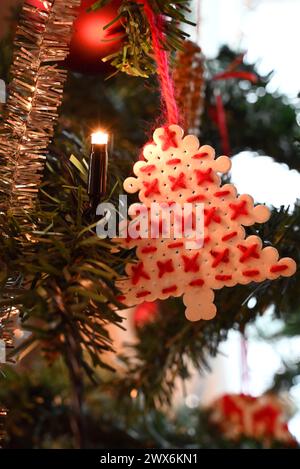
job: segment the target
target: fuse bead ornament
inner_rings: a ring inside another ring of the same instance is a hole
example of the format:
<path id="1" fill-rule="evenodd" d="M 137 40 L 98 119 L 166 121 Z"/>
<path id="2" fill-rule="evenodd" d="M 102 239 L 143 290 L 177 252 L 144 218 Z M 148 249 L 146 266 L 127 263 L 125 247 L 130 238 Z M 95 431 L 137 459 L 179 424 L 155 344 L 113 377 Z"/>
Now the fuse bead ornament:
<path id="1" fill-rule="evenodd" d="M 216 426 L 223 436 L 227 439 L 236 441 L 245 438 L 250 438 L 262 442 L 265 448 L 271 447 L 273 443 L 280 442 L 282 445 L 296 447 L 297 443 L 288 429 L 288 424 L 289 410 L 287 404 L 276 395 L 269 393 L 258 397 L 242 394 L 226 394 L 216 399 L 209 408 L 209 419 L 210 423 Z"/>
<path id="2" fill-rule="evenodd" d="M 193 135 L 186 135 L 178 125 L 172 125 L 154 130 L 153 141 L 145 146 L 143 152 L 145 160 L 136 162 L 133 168 L 135 176 L 127 178 L 124 183 L 124 190 L 129 193 L 139 192 L 140 204 L 133 204 L 128 211 L 130 218 L 125 226 L 130 231 L 134 226 L 138 234 L 117 240 L 129 249 L 136 247 L 137 263 L 129 263 L 126 267 L 126 276 L 117 282 L 122 293 L 120 298 L 126 305 L 131 306 L 147 301 L 163 300 L 171 296 L 178 297 L 182 296 L 186 309 L 186 318 L 192 321 L 213 319 L 217 311 L 214 302 L 214 290 L 252 282 L 261 282 L 267 279 L 274 280 L 281 276 L 289 277 L 296 272 L 296 264 L 292 258 L 279 258 L 278 251 L 273 247 L 264 247 L 260 238 L 254 235 L 246 237 L 244 226 L 267 222 L 270 215 L 269 209 L 263 205 L 255 205 L 252 197 L 246 194 L 238 195 L 234 184 L 221 185 L 220 173 L 227 173 L 231 166 L 231 160 L 226 156 L 215 157 L 215 150 L 209 145 L 200 146 L 198 138 Z M 191 227 L 190 236 L 185 234 L 178 237 L 175 227 L 178 220 L 173 216 L 169 238 L 164 237 L 164 215 L 156 221 L 158 236 L 145 238 L 141 236 L 143 223 L 137 217 L 144 211 L 149 211 L 153 202 L 162 206 L 171 206 L 176 203 L 183 207 L 185 203 L 191 203 L 191 210 L 180 223 L 189 220 Z M 203 233 L 194 233 L 196 208 L 199 203 L 203 203 Z"/>

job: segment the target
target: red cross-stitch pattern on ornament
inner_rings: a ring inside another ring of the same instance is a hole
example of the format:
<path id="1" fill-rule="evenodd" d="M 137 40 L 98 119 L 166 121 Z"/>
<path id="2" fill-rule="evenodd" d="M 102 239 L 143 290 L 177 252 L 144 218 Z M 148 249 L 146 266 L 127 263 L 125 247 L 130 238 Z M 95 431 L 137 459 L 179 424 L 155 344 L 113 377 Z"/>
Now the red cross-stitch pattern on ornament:
<path id="1" fill-rule="evenodd" d="M 136 177 L 127 178 L 124 183 L 125 190 L 129 193 L 139 192 L 140 204 L 134 204 L 127 210 L 131 218 L 127 223 L 127 228 L 135 228 L 136 235 L 119 241 L 129 248 L 136 247 L 136 255 L 139 261 L 126 266 L 126 277 L 117 283 L 122 293 L 122 301 L 129 306 L 174 296 L 182 296 L 186 309 L 186 317 L 192 321 L 213 318 L 217 312 L 214 303 L 214 290 L 252 282 L 261 282 L 267 279 L 272 280 L 282 276 L 292 276 L 297 268 L 294 260 L 287 258 L 279 259 L 278 251 L 272 247 L 263 248 L 261 239 L 256 236 L 246 237 L 243 226 L 266 222 L 270 215 L 269 209 L 262 205 L 255 206 L 252 197 L 248 195 L 238 195 L 234 185 L 226 184 L 221 187 L 220 173 L 227 173 L 231 167 L 230 159 L 224 155 L 216 159 L 213 147 L 206 145 L 200 147 L 197 137 L 190 135 L 184 137 L 182 129 L 175 124 L 168 127 L 156 129 L 153 135 L 153 141 L 145 146 L 143 152 L 145 160 L 137 162 L 133 169 Z M 163 219 L 156 221 L 159 234 L 155 239 L 138 236 L 143 220 L 136 221 L 138 214 L 148 210 L 153 202 L 169 207 L 175 202 L 181 206 L 185 203 L 192 203 L 192 211 L 186 216 L 194 229 L 197 204 L 202 203 L 204 207 L 203 232 L 186 235 L 176 236 L 175 225 L 183 222 L 174 217 L 170 237 L 164 237 Z M 189 236 L 194 242 L 193 246 L 186 241 Z"/>

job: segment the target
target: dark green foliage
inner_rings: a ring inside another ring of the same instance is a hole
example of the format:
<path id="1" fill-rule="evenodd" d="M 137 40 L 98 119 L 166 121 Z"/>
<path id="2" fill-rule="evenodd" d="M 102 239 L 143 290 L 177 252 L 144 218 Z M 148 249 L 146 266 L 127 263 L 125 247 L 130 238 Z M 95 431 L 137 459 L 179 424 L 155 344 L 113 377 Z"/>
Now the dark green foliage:
<path id="1" fill-rule="evenodd" d="M 2 292 L 7 281 L 17 270 L 23 277 L 23 288 L 16 292 L 12 300 L 2 300 L 5 304 L 13 304 L 19 308 L 25 327 L 33 333 L 21 348 L 28 346 L 37 341 L 41 342 L 48 353 L 61 354 L 66 357 L 73 342 L 75 356 L 89 374 L 93 375 L 93 370 L 82 357 L 83 350 L 87 351 L 93 367 L 99 364 L 105 366 L 101 359 L 102 350 L 111 350 L 111 343 L 105 328 L 107 322 L 121 323 L 121 319 L 108 304 L 115 302 L 115 293 L 113 287 L 113 282 L 123 261 L 118 255 L 111 255 L 111 245 L 96 236 L 94 228 L 89 227 L 94 221 L 91 217 L 85 188 L 80 185 L 80 179 L 71 163 L 66 160 L 53 160 L 47 167 L 47 177 L 41 190 L 40 206 L 30 218 L 36 228 L 30 232 L 22 233 L 14 220 L 2 215 L 1 220 L 2 237 L 0 246 L 2 263 L 5 267 L 5 276 L 2 276 Z"/>
<path id="2" fill-rule="evenodd" d="M 120 34 L 117 39 L 122 38 L 122 43 L 120 50 L 101 60 L 108 61 L 116 68 L 116 73 L 119 71 L 124 72 L 132 76 L 148 77 L 156 71 L 156 65 L 153 59 L 152 39 L 149 25 L 144 12 L 143 2 L 138 2 L 131 0 L 123 0 L 119 8 L 117 17 L 105 27 L 109 27 L 118 21 L 121 20 Z M 148 0 L 155 13 L 163 15 L 166 19 L 164 27 L 166 35 L 166 43 L 162 45 L 167 49 L 173 51 L 182 48 L 182 42 L 187 36 L 178 25 L 182 23 L 187 23 L 191 24 L 186 17 L 186 13 L 189 12 L 188 6 L 190 2 L 189 0 L 175 0 L 171 2 L 163 0 Z M 111 2 L 111 0 L 98 0 L 92 5 L 91 10 L 96 10 Z"/>
<path id="3" fill-rule="evenodd" d="M 246 449 L 263 448 L 262 442 L 243 438 L 237 441 L 230 441 L 223 438 L 218 430 L 210 424 L 207 410 L 182 408 L 173 419 L 166 412 L 145 409 L 141 395 L 132 400 L 129 395 L 117 400 L 103 388 L 87 387 L 84 407 L 86 447 L 99 449 L 122 448 L 179 448 L 184 449 L 201 448 L 241 448 Z M 70 400 L 70 392 L 62 363 L 58 362 L 50 368 L 41 360 L 35 368 L 17 373 L 11 369 L 5 368 L 6 386 L 0 388 L 0 400 L 10 409 L 7 419 L 8 436 L 5 448 L 70 448 L 74 447 L 70 434 L 69 418 L 73 411 Z M 272 442 L 272 448 L 280 448 L 283 444 Z"/>
<path id="4" fill-rule="evenodd" d="M 53 445 L 66 444 L 70 444 L 69 437 L 71 432 L 69 422 L 70 390 L 61 366 L 58 364 L 52 369 L 44 365 L 37 367 L 35 373 L 23 371 L 22 373 L 7 367 L 2 370 L 3 375 L 2 380 L 5 378 L 5 386 L 0 386 L 0 402 L 5 404 L 10 410 L 6 423 L 6 429 L 9 436 L 6 442 L 6 446 L 13 448 L 34 448 L 49 444 Z M 57 443 L 55 440 L 57 435 Z"/>

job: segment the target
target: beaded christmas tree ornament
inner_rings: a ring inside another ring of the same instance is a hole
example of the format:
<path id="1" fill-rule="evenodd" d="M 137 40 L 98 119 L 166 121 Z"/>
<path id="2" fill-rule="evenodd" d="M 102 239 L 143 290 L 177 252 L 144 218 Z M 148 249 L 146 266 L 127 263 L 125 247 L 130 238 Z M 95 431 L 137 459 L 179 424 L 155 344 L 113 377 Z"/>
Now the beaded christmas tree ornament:
<path id="1" fill-rule="evenodd" d="M 136 177 L 128 177 L 124 183 L 124 190 L 129 193 L 139 192 L 139 199 L 142 204 L 133 204 L 128 211 L 131 218 L 126 227 L 129 233 L 135 231 L 136 235 L 119 241 L 129 249 L 136 247 L 137 263 L 129 263 L 126 267 L 127 276 L 118 282 L 118 286 L 122 293 L 119 299 L 126 305 L 131 306 L 147 301 L 183 296 L 186 318 L 192 321 L 212 319 L 216 314 L 216 307 L 214 303 L 214 290 L 252 282 L 261 282 L 267 279 L 273 280 L 281 276 L 289 277 L 296 272 L 296 264 L 292 258 L 279 258 L 278 251 L 273 247 L 264 247 L 259 236 L 247 236 L 243 227 L 266 222 L 270 216 L 270 210 L 263 205 L 254 206 L 253 198 L 249 195 L 238 195 L 235 186 L 231 184 L 221 185 L 220 173 L 227 173 L 232 165 L 230 159 L 224 155 L 215 159 L 215 150 L 208 145 L 200 146 L 198 138 L 192 135 L 184 136 L 183 130 L 177 125 L 168 125 L 155 130 L 152 142 L 145 146 L 143 152 L 145 160 L 135 163 L 133 170 Z M 164 232 L 164 213 L 156 220 L 158 237 L 152 238 L 150 230 L 148 238 L 143 236 L 141 225 L 141 216 L 142 210 L 149 212 L 153 203 L 171 207 L 174 203 L 183 208 L 185 203 L 191 207 L 189 213 L 178 220 L 174 213 L 168 237 Z M 199 204 L 203 204 L 203 229 L 198 232 L 195 228 Z M 189 224 L 192 228 L 178 237 L 178 223 L 184 225 Z"/>

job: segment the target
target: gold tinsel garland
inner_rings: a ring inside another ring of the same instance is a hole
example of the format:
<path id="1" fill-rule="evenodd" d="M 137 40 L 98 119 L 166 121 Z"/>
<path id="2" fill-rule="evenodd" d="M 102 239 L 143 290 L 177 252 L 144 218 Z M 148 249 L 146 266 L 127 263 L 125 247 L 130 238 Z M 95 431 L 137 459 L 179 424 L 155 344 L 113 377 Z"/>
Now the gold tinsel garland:
<path id="1" fill-rule="evenodd" d="M 76 15 L 76 8 L 81 4 L 80 0 L 50 0 L 41 2 L 41 9 L 30 5 L 29 0 L 25 0 L 16 34 L 14 45 L 15 49 L 13 63 L 11 70 L 12 81 L 9 86 L 9 96 L 4 112 L 4 120 L 0 129 L 0 211 L 17 217 L 21 226 L 24 222 L 24 212 L 34 208 L 37 195 L 43 173 L 46 151 L 53 134 L 54 127 L 58 116 L 57 111 L 62 101 L 63 87 L 66 77 L 66 72 L 58 67 L 57 62 L 64 60 L 68 53 L 73 23 Z"/>
<path id="2" fill-rule="evenodd" d="M 177 103 L 184 120 L 183 126 L 187 132 L 199 136 L 202 112 L 203 114 L 205 84 L 204 73 L 204 58 L 200 47 L 191 41 L 185 41 L 183 50 L 178 51 L 176 55 L 175 64 L 173 75 Z"/>
<path id="3" fill-rule="evenodd" d="M 8 88 L 8 97 L 0 127 L 0 214 L 12 214 L 17 218 L 20 225 L 26 228 L 28 224 L 24 215 L 29 210 L 33 209 L 42 178 L 47 148 L 53 135 L 54 127 L 58 116 L 57 112 L 62 100 L 63 86 L 66 79 L 66 72 L 58 67 L 57 63 L 63 61 L 68 53 L 74 19 L 81 0 L 46 0 L 41 3 L 41 9 L 30 5 L 30 0 L 25 0 L 16 33 L 14 44 L 14 56 L 11 71 L 12 80 Z M 4 341 L 7 350 L 13 347 L 19 314 L 17 309 L 2 307 L 0 311 L 0 339 Z M 7 410 L 0 407 L 0 447 L 5 434 L 4 424 Z M 9 296 L 10 288 L 21 282 L 17 273 L 16 279 L 12 279 L 6 284 L 4 296 Z"/>

